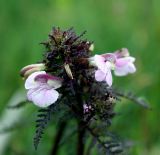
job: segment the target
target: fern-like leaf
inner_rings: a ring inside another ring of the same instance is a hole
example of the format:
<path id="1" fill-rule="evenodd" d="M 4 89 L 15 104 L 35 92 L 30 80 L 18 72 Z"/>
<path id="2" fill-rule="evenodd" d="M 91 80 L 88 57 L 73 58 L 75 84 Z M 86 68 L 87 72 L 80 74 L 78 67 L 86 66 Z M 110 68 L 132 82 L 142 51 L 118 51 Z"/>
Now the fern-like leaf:
<path id="1" fill-rule="evenodd" d="M 127 93 L 120 91 L 113 90 L 113 94 L 114 92 L 116 96 L 117 95 L 119 97 L 125 98 L 132 101 L 137 104 L 147 109 L 150 109 L 151 111 L 151 107 L 149 105 L 148 101 L 142 97 L 138 97 L 132 93 L 130 92 Z"/>
<path id="2" fill-rule="evenodd" d="M 44 130 L 46 127 L 48 123 L 51 119 L 51 115 L 53 111 L 54 111 L 57 104 L 58 103 L 54 104 L 53 104 L 46 109 L 42 109 L 38 110 L 38 114 L 37 117 L 38 117 L 36 121 L 36 132 L 34 138 L 34 146 L 37 151 L 38 146 L 44 132 Z"/>

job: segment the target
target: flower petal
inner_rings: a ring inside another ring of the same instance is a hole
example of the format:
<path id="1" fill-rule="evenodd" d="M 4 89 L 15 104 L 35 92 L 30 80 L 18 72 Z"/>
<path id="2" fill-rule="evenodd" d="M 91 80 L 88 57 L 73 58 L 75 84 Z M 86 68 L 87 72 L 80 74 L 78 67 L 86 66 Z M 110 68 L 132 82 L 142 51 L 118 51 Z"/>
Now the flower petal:
<path id="1" fill-rule="evenodd" d="M 27 93 L 27 99 L 30 101 L 32 101 L 32 97 L 34 92 L 37 91 L 37 88 L 33 89 L 29 89 Z"/>
<path id="2" fill-rule="evenodd" d="M 108 61 L 105 63 L 105 67 L 104 72 L 107 73 L 109 72 L 107 71 L 110 71 L 114 66 L 114 64 Z"/>
<path id="3" fill-rule="evenodd" d="M 117 67 L 116 65 L 115 70 L 115 72 L 114 70 L 115 75 L 120 76 L 124 76 L 128 74 L 129 73 L 133 73 L 137 70 L 136 69 L 133 63 L 128 63 L 128 64 L 122 67 Z"/>
<path id="4" fill-rule="evenodd" d="M 136 72 L 136 68 L 134 64 L 133 63 L 129 63 L 128 66 L 128 71 L 129 73 L 133 73 Z"/>
<path id="5" fill-rule="evenodd" d="M 64 80 L 58 77 L 54 76 L 53 76 L 49 74 L 40 74 L 35 77 L 35 81 L 39 82 L 39 84 L 43 84 L 44 83 L 52 88 L 56 89 L 62 86 L 62 81 Z"/>
<path id="6" fill-rule="evenodd" d="M 104 81 L 105 79 L 106 74 L 100 70 L 97 70 L 95 73 L 95 79 L 98 81 Z"/>
<path id="7" fill-rule="evenodd" d="M 25 83 L 25 88 L 28 89 L 36 88 L 36 87 L 40 85 L 35 81 L 35 77 L 41 74 L 46 74 L 46 72 L 44 71 L 39 71 L 37 72 L 32 73 L 26 80 Z"/>
<path id="8" fill-rule="evenodd" d="M 128 59 L 124 58 L 120 58 L 116 60 L 116 66 L 119 67 L 123 67 L 125 64 L 126 66 L 129 61 Z"/>
<path id="9" fill-rule="evenodd" d="M 122 67 L 128 64 L 128 63 L 132 63 L 136 60 L 135 59 L 134 57 L 126 57 L 122 58 L 118 58 L 116 61 L 116 66 L 118 67 Z"/>
<path id="10" fill-rule="evenodd" d="M 105 58 L 104 57 L 99 55 L 95 55 L 94 58 L 96 65 L 98 68 L 99 69 L 103 71 L 105 67 Z"/>
<path id="11" fill-rule="evenodd" d="M 129 56 L 125 58 L 129 60 L 128 61 L 133 63 L 134 61 L 135 63 L 135 57 L 134 57 Z"/>
<path id="12" fill-rule="evenodd" d="M 128 74 L 128 70 L 127 72 L 125 68 L 127 67 L 125 67 L 121 68 L 123 67 L 116 67 L 114 71 L 114 74 L 117 76 L 126 76 Z"/>
<path id="13" fill-rule="evenodd" d="M 32 90 L 34 89 L 29 90 L 27 95 L 28 99 L 28 100 L 33 101 L 34 104 L 40 107 L 47 107 L 52 104 L 56 102 L 59 96 L 59 94 L 56 90 L 52 89 L 41 88 L 43 89 L 39 89 L 35 90 L 37 89 Z"/>
<path id="14" fill-rule="evenodd" d="M 111 86 L 112 84 L 112 77 L 111 70 L 109 70 L 106 76 L 106 79 L 105 79 L 108 85 Z"/>

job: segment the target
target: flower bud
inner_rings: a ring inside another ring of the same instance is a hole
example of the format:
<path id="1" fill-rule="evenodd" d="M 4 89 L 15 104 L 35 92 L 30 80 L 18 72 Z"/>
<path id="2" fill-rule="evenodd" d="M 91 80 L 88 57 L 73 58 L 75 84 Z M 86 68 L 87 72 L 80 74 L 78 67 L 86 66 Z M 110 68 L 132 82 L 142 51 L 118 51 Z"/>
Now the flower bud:
<path id="1" fill-rule="evenodd" d="M 69 78 L 73 79 L 73 76 L 69 65 L 67 64 L 65 64 L 64 67 Z"/>
<path id="2" fill-rule="evenodd" d="M 126 48 L 121 48 L 121 49 L 114 52 L 117 58 L 128 57 L 130 55 L 128 49 Z"/>
<path id="3" fill-rule="evenodd" d="M 84 114 L 85 114 L 89 113 L 92 109 L 91 105 L 84 104 L 83 106 L 83 110 Z"/>
<path id="4" fill-rule="evenodd" d="M 31 74 L 35 72 L 44 70 L 45 68 L 45 64 L 41 63 L 39 64 L 34 64 L 28 65 L 21 69 L 20 74 L 22 77 L 26 78 Z"/>
<path id="5" fill-rule="evenodd" d="M 94 49 L 94 44 L 91 44 L 89 48 L 89 51 L 93 51 Z"/>

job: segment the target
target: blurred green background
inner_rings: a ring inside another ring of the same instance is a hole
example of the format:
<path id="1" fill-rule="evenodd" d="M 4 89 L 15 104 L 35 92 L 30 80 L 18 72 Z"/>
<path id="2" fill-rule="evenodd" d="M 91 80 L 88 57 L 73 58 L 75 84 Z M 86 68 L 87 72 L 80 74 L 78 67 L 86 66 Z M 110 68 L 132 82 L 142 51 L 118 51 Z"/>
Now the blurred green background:
<path id="1" fill-rule="evenodd" d="M 23 82 L 19 75 L 19 70 L 25 65 L 34 63 L 41 60 L 44 49 L 39 43 L 46 40 L 52 26 L 59 26 L 62 28 L 66 29 L 72 26 L 75 28 L 76 32 L 80 34 L 83 30 L 87 30 L 87 34 L 84 38 L 94 41 L 95 47 L 94 53 L 102 53 L 108 51 L 112 51 L 124 47 L 128 48 L 132 56 L 136 57 L 136 64 L 137 70 L 136 74 L 121 78 L 114 77 L 114 86 L 128 91 L 130 90 L 140 96 L 146 97 L 151 104 L 152 111 L 146 110 L 132 103 L 125 100 L 117 105 L 116 110 L 122 114 L 114 119 L 112 128 L 123 138 L 135 141 L 136 145 L 132 149 L 132 154 L 137 155 L 156 155 L 160 154 L 160 127 L 159 122 L 160 114 L 159 110 L 160 68 L 160 8 L 159 10 L 160 0 L 136 0 L 132 1 L 126 0 L 14 0 L 0 0 L 0 87 L 0 111 L 2 112 L 6 107 L 7 102 L 17 89 L 22 88 L 23 90 Z M 31 113 L 34 110 L 30 108 L 30 112 L 33 116 L 33 123 L 20 129 L 13 135 L 8 147 L 8 151 L 4 155 L 30 155 L 35 154 L 42 155 L 46 155 L 49 150 L 54 133 L 50 126 L 37 152 L 34 151 L 32 143 L 32 138 L 34 134 L 34 124 L 35 114 Z M 61 155 L 65 154 L 62 147 Z"/>

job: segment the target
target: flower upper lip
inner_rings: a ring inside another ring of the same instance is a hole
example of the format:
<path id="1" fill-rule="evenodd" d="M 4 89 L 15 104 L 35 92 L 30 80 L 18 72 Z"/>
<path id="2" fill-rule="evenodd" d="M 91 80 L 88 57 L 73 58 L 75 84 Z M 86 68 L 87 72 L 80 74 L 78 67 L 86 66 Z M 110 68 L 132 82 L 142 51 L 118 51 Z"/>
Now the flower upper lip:
<path id="1" fill-rule="evenodd" d="M 21 76 L 26 78 L 31 74 L 35 72 L 40 71 L 45 69 L 45 64 L 41 63 L 37 64 L 34 64 L 28 65 L 24 67 L 21 69 L 20 74 Z"/>

